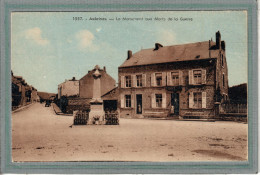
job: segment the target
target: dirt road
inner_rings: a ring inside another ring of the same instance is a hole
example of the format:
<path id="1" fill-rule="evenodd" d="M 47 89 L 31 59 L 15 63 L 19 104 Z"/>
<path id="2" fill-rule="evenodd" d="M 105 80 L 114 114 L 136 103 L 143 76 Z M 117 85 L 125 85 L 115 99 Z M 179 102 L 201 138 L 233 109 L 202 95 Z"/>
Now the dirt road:
<path id="1" fill-rule="evenodd" d="M 44 104 L 37 103 L 24 110 L 12 114 L 12 153 L 14 161 L 239 161 L 247 159 L 247 124 L 232 122 L 214 122 L 192 121 L 160 120 L 138 119 L 120 119 L 120 125 L 110 126 L 111 125 L 77 126 L 69 127 L 73 121 L 72 116 L 61 116 L 55 115 L 52 107 L 44 107 Z"/>

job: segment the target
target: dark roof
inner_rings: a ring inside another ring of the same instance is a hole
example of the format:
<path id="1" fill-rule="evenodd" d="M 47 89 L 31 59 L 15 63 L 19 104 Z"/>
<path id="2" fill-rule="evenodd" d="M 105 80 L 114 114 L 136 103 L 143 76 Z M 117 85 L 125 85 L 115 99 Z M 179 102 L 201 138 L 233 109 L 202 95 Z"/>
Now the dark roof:
<path id="1" fill-rule="evenodd" d="M 116 87 L 113 89 L 101 96 L 102 100 L 117 100 L 119 95 L 119 92 L 118 87 Z"/>
<path id="2" fill-rule="evenodd" d="M 183 61 L 198 60 L 212 58 L 217 58 L 218 54 L 218 50 L 215 49 L 215 42 L 212 41 L 210 42 L 211 48 L 209 49 L 209 41 L 205 41 L 203 42 L 191 43 L 187 44 L 168 46 L 159 47 L 157 51 L 153 48 L 147 49 L 143 49 L 134 54 L 133 55 L 133 56 L 126 60 L 120 67 L 128 67 L 142 65 L 148 65 L 152 64 L 165 63 Z M 209 51 L 210 49 L 210 57 L 209 55 Z"/>

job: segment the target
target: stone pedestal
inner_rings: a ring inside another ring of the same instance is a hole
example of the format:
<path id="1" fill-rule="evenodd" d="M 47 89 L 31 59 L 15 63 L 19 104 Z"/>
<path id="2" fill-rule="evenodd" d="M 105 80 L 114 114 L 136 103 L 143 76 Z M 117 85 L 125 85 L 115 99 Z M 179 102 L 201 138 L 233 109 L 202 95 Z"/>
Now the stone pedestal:
<path id="1" fill-rule="evenodd" d="M 95 71 L 93 74 L 94 79 L 93 88 L 93 97 L 90 103 L 90 110 L 88 122 L 87 124 L 91 125 L 92 124 L 105 124 L 105 113 L 103 109 L 103 101 L 101 98 L 101 85 L 100 81 L 101 75 L 99 71 L 99 67 L 97 66 L 95 67 Z"/>
<path id="2" fill-rule="evenodd" d="M 92 124 L 105 124 L 105 113 L 103 109 L 103 102 L 99 103 L 101 102 L 92 102 L 90 103 L 91 107 L 90 105 L 90 110 L 88 122 L 87 124 L 91 125 Z"/>

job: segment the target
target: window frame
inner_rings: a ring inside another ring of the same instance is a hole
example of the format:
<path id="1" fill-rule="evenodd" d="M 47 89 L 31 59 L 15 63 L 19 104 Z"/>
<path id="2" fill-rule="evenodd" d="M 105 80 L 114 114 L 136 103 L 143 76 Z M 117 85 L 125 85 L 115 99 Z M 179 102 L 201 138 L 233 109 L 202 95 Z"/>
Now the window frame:
<path id="1" fill-rule="evenodd" d="M 131 108 L 132 107 L 131 100 L 131 95 L 129 94 L 125 94 L 124 99 L 125 104 L 125 108 Z M 128 97 L 129 97 L 129 98 L 128 99 Z"/>
<path id="2" fill-rule="evenodd" d="M 192 70 L 193 76 L 193 84 L 196 85 L 201 85 L 202 83 L 202 69 L 194 69 Z M 196 71 L 200 72 L 200 82 L 196 81 L 198 78 L 195 78 L 195 73 Z"/>
<path id="3" fill-rule="evenodd" d="M 161 87 L 163 83 L 162 80 L 163 82 L 163 73 L 161 72 L 157 72 L 154 74 L 155 82 L 155 86 Z M 160 77 L 156 75 L 160 74 L 161 80 L 160 81 L 160 85 L 157 84 L 157 77 Z"/>
<path id="4" fill-rule="evenodd" d="M 196 109 L 202 109 L 202 92 L 193 92 L 193 108 Z"/>
<path id="5" fill-rule="evenodd" d="M 171 74 L 171 85 L 174 86 L 179 86 L 180 84 L 180 75 L 179 71 L 172 71 Z M 176 74 L 174 76 L 179 77 L 176 79 L 177 78 L 173 79 L 173 75 L 173 74 Z"/>
<path id="6" fill-rule="evenodd" d="M 132 76 L 130 75 L 126 75 L 125 78 L 125 88 L 131 88 L 132 86 Z"/>
<path id="7" fill-rule="evenodd" d="M 143 77 L 142 74 L 137 74 L 136 77 L 136 87 L 143 87 L 143 79 L 142 81 Z M 138 79 L 139 78 L 141 79 Z"/>
<path id="8" fill-rule="evenodd" d="M 159 94 L 155 94 L 155 108 L 162 108 L 163 99 L 163 95 L 158 93 Z M 158 97 L 159 96 L 161 97 Z M 157 103 L 157 101 L 158 101 L 158 102 Z"/>

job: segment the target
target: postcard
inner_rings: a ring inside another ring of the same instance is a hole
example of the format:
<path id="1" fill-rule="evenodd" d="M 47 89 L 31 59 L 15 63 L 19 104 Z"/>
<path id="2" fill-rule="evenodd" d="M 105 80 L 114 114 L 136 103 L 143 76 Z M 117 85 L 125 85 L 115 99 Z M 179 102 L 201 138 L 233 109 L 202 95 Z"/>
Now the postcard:
<path id="1" fill-rule="evenodd" d="M 15 11 L 10 13 L 10 77 L 11 82 L 10 143 L 10 164 L 43 163 L 72 162 L 89 163 L 93 162 L 160 163 L 221 163 L 246 164 L 250 159 L 250 119 L 249 86 L 250 80 L 249 41 L 248 10 L 227 10 L 211 11 L 205 10 L 155 11 L 143 10 L 138 11 Z"/>

